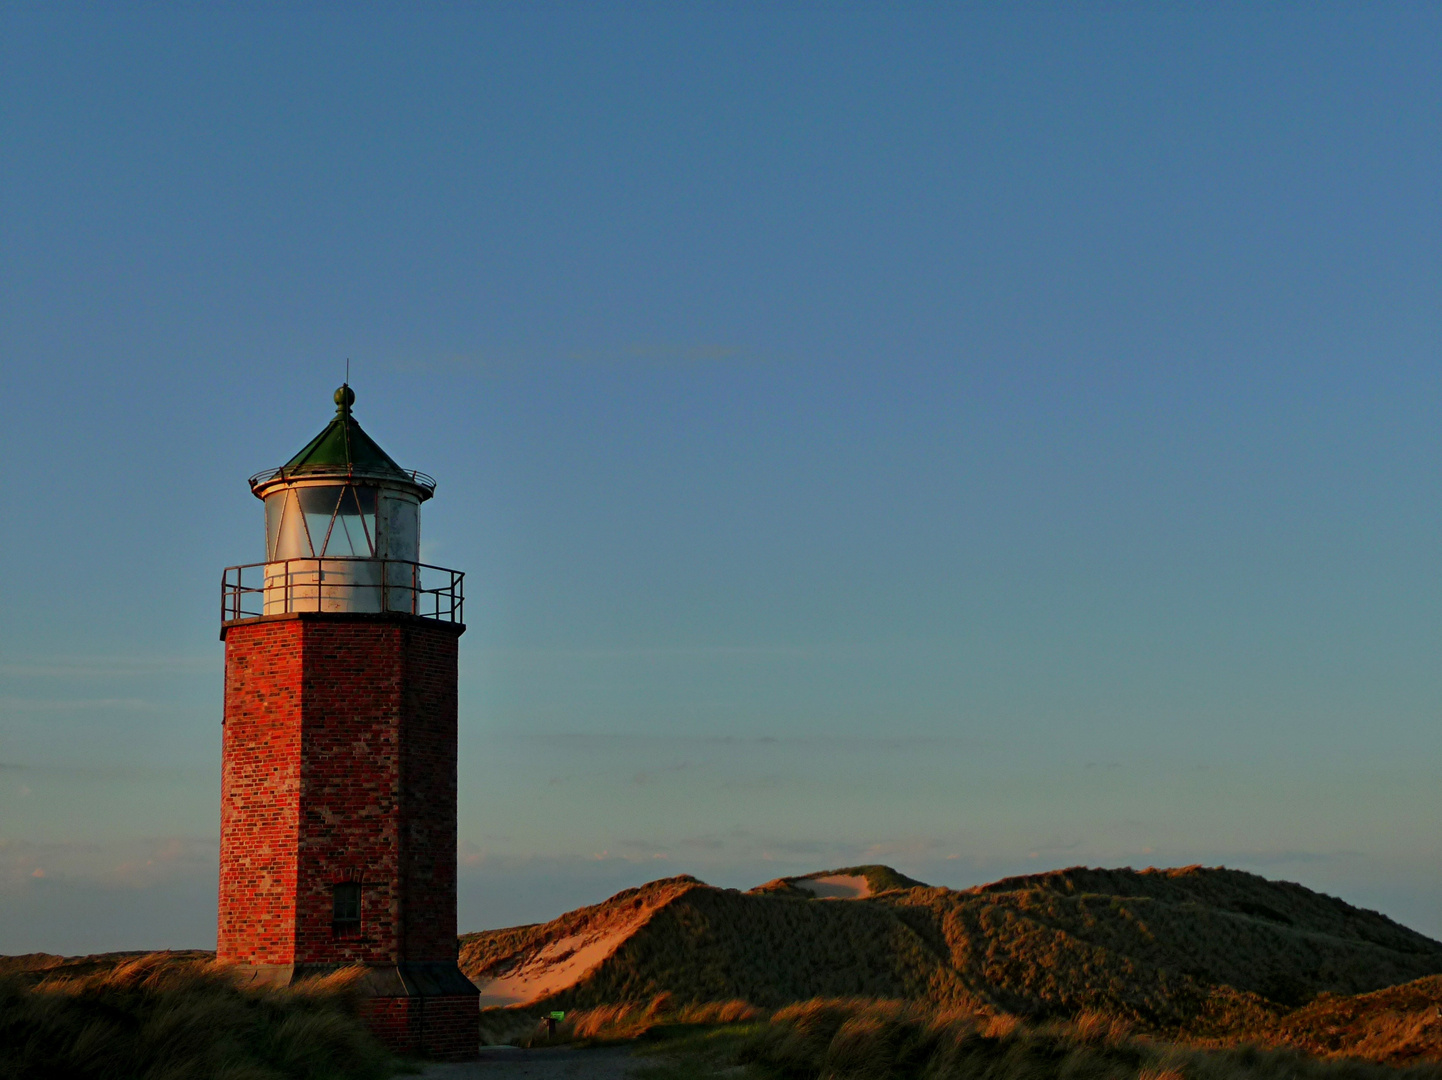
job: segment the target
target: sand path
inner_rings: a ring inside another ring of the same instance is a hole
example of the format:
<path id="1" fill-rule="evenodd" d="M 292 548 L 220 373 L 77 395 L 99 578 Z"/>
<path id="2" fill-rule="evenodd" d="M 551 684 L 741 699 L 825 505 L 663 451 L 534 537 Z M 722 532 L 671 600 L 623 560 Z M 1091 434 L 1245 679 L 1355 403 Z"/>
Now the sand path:
<path id="1" fill-rule="evenodd" d="M 482 1047 L 480 1061 L 455 1064 L 431 1064 L 419 1075 L 418 1080 L 626 1080 L 634 1069 L 643 1063 L 632 1057 L 628 1047 L 611 1047 L 591 1049 L 568 1047 L 529 1049 Z"/>

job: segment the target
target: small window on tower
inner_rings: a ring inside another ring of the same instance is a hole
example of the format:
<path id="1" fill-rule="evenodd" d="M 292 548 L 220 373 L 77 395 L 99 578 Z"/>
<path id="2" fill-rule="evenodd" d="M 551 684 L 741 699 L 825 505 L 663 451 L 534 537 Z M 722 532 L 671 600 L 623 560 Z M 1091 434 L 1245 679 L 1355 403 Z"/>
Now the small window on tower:
<path id="1" fill-rule="evenodd" d="M 348 882 L 335 885 L 333 891 L 333 928 L 337 935 L 353 935 L 360 933 L 361 923 L 361 883 Z"/>

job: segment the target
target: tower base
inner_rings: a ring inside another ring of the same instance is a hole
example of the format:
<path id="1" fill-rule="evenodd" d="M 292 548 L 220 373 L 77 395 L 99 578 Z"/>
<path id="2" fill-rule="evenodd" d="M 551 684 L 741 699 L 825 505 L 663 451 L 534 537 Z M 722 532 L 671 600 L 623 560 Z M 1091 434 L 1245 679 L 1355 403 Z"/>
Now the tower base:
<path id="1" fill-rule="evenodd" d="M 479 1008 L 477 995 L 460 996 L 410 997 L 378 997 L 363 999 L 359 1013 L 367 1026 L 388 1049 L 397 1054 L 424 1057 L 440 1061 L 454 1062 L 475 1060 L 479 1055 Z"/>
<path id="2" fill-rule="evenodd" d="M 236 965 L 233 970 L 238 979 L 251 985 L 288 986 L 305 979 L 322 976 L 363 965 L 367 972 L 356 988 L 361 997 L 358 1014 L 373 1034 L 393 1053 L 445 1061 L 469 1061 L 479 1057 L 479 992 L 454 963 L 405 962 L 392 964 L 351 965 L 347 964 Z"/>

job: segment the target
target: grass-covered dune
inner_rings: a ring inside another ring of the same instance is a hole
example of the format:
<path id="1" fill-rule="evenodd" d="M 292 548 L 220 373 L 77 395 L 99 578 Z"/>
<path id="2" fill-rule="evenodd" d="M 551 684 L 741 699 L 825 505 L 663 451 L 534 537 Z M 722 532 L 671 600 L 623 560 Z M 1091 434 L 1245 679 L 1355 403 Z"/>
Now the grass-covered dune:
<path id="1" fill-rule="evenodd" d="M 1283 1017 L 1275 1027 L 1275 1039 L 1319 1056 L 1343 1054 L 1399 1065 L 1422 1061 L 1442 1062 L 1442 976 L 1432 976 L 1355 997 L 1325 994 Z"/>
<path id="2" fill-rule="evenodd" d="M 1442 972 L 1442 945 L 1385 917 L 1295 885 L 1233 870 L 1189 867 L 1175 870 L 1070 870 L 1010 879 L 964 891 L 915 885 L 879 889 L 863 900 L 817 900 L 781 881 L 748 893 L 719 889 L 686 877 L 655 882 L 544 924 L 462 936 L 461 968 L 484 989 L 529 977 L 530 1007 L 572 1009 L 650 1000 L 662 994 L 681 1004 L 739 999 L 768 1009 L 811 998 L 901 999 L 945 1008 L 986 1009 L 1037 1019 L 1101 1012 L 1148 1030 L 1196 1038 L 1262 1029 L 1323 993 L 1355 996 Z M 883 886 L 901 876 L 882 867 L 846 870 Z M 530 977 L 550 964 L 566 978 Z"/>
<path id="3" fill-rule="evenodd" d="M 7 1080 L 320 1080 L 378 1080 L 393 1073 L 393 1060 L 358 1021 L 348 973 L 283 990 L 242 989 L 204 954 L 113 954 L 69 960 L 37 954 L 8 958 L 0 977 L 0 1078 Z"/>

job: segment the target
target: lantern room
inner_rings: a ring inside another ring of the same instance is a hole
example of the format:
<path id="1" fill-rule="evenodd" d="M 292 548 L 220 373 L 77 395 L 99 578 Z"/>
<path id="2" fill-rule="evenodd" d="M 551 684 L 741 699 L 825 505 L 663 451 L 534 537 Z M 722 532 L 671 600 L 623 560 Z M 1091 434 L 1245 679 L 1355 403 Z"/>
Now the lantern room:
<path id="1" fill-rule="evenodd" d="M 305 611 L 374 613 L 396 612 L 459 620 L 459 574 L 419 563 L 419 506 L 434 494 L 435 481 L 423 473 L 402 469 L 361 427 L 351 412 L 357 396 L 347 384 L 335 391 L 336 414 L 329 424 L 284 466 L 251 477 L 251 490 L 265 506 L 265 563 L 229 568 L 224 589 L 224 620 Z M 436 571 L 423 583 L 422 570 Z"/>

